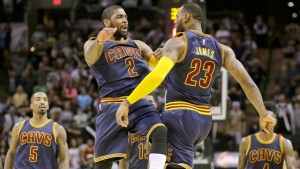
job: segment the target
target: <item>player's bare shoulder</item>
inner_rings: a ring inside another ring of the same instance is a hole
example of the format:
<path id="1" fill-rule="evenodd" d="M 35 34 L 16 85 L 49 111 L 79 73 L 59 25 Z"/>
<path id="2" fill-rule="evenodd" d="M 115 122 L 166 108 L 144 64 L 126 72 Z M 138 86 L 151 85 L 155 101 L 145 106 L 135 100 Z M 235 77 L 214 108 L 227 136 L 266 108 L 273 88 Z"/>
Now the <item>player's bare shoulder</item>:
<path id="1" fill-rule="evenodd" d="M 57 134 L 57 139 L 56 137 L 57 141 L 62 140 L 66 140 L 67 135 L 66 132 L 66 131 L 63 126 L 62 126 L 58 124 L 56 124 L 55 130 L 57 131 L 55 131 Z"/>

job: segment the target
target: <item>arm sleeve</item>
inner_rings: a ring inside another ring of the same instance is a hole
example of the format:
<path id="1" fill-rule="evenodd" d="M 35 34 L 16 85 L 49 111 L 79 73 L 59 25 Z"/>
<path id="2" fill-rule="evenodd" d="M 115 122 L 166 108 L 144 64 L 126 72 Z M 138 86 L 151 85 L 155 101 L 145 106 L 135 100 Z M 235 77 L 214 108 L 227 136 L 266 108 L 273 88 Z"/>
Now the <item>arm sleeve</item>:
<path id="1" fill-rule="evenodd" d="M 149 60 L 148 65 L 152 67 L 153 68 L 157 65 L 158 61 L 155 57 L 156 56 L 152 55 Z"/>
<path id="2" fill-rule="evenodd" d="M 173 67 L 175 63 L 169 58 L 165 56 L 163 56 L 160 60 L 156 66 L 153 70 L 153 71 L 148 74 L 135 89 L 128 97 L 127 99 L 130 104 L 132 104 L 150 93 L 156 89 L 162 82 Z"/>

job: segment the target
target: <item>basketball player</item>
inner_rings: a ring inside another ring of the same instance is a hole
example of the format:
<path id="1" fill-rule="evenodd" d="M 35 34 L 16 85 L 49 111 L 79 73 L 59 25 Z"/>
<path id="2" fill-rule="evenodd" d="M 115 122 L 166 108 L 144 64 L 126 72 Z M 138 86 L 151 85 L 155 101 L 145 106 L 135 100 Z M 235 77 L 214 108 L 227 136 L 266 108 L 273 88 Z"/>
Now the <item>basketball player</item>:
<path id="1" fill-rule="evenodd" d="M 163 56 L 159 61 L 153 70 L 121 104 L 116 115 L 117 123 L 122 126 L 128 126 L 128 120 L 127 116 L 129 106 L 137 101 L 144 96 L 151 92 L 160 85 L 166 76 L 167 91 L 166 102 L 166 112 L 163 112 L 162 119 L 168 130 L 168 141 L 172 151 L 171 160 L 172 164 L 167 168 L 179 167 L 188 169 L 193 167 L 194 147 L 197 143 L 203 141 L 207 136 L 211 128 L 212 120 L 210 109 L 211 88 L 222 66 L 228 70 L 231 74 L 239 83 L 243 89 L 251 103 L 252 103 L 259 113 L 263 123 L 274 121 L 266 112 L 261 94 L 258 88 L 249 75 L 241 63 L 237 60 L 233 51 L 230 47 L 221 44 L 211 36 L 203 33 L 201 28 L 202 14 L 201 8 L 196 3 L 187 3 L 181 7 L 178 13 L 176 24 L 177 35 L 167 41 L 163 48 Z"/>
<path id="2" fill-rule="evenodd" d="M 296 162 L 291 141 L 281 136 L 274 133 L 274 127 L 276 124 L 269 123 L 267 128 L 269 132 L 269 134 L 262 130 L 256 133 L 243 138 L 241 139 L 239 154 L 238 169 L 282 169 L 284 161 L 285 161 L 287 169 L 296 169 Z M 275 104 L 267 103 L 265 105 L 267 109 L 269 114 L 275 119 L 277 119 L 276 115 L 278 112 Z M 260 127 L 261 125 L 261 118 L 260 120 Z"/>
<path id="3" fill-rule="evenodd" d="M 12 131 L 12 137 L 9 149 L 5 160 L 5 164 L 4 168 L 7 169 L 41 168 L 46 169 L 68 169 L 69 165 L 68 148 L 66 140 L 66 133 L 64 128 L 60 125 L 50 119 L 47 118 L 47 110 L 49 109 L 49 105 L 47 96 L 43 91 L 38 91 L 33 94 L 31 98 L 31 102 L 30 107 L 34 116 L 28 120 L 25 120 L 16 124 Z"/>
<path id="4" fill-rule="evenodd" d="M 165 126 L 161 121 L 161 117 L 157 114 L 156 109 L 148 100 L 142 99 L 138 102 L 132 105 L 129 115 L 130 123 L 127 128 L 123 128 L 117 125 L 115 119 L 115 114 L 120 104 L 135 88 L 149 72 L 149 68 L 145 60 L 151 65 L 155 65 L 156 60 L 150 47 L 143 42 L 130 39 L 127 35 L 128 23 L 126 14 L 122 7 L 114 5 L 106 8 L 102 14 L 102 21 L 105 27 L 99 33 L 96 38 L 88 40 L 84 46 L 85 59 L 98 83 L 101 102 L 99 111 L 97 116 L 96 127 L 95 154 L 95 169 L 110 169 L 113 161 L 119 160 L 126 157 L 128 142 L 128 132 L 143 136 L 147 136 L 152 142 L 152 148 L 149 157 L 149 165 L 150 169 L 163 169 L 166 160 L 167 138 L 167 130 Z M 158 55 L 159 51 L 154 53 Z"/>
<path id="5" fill-rule="evenodd" d="M 129 133 L 129 137 L 128 154 L 127 152 L 128 156 L 127 159 L 121 160 L 119 162 L 119 169 L 146 169 L 148 164 L 148 149 L 147 140 L 146 136 L 139 136 L 132 133 Z M 156 107 L 157 107 L 157 104 L 153 96 L 151 95 L 147 95 L 149 96 L 143 97 L 148 100 Z"/>

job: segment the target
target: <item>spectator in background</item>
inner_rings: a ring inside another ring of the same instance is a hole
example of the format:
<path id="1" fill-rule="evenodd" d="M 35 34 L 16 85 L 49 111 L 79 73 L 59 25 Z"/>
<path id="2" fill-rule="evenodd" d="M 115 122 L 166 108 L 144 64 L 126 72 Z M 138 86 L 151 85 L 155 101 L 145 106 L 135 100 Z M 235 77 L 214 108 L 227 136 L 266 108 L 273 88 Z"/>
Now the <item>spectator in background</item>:
<path id="1" fill-rule="evenodd" d="M 92 139 L 88 139 L 87 142 L 87 146 L 84 150 L 83 148 L 83 152 L 81 158 L 82 163 L 83 161 L 84 166 L 89 166 L 89 157 L 91 157 L 89 156 L 94 157 L 94 141 Z"/>
<path id="2" fill-rule="evenodd" d="M 294 105 L 294 112 L 295 118 L 291 120 L 293 120 L 295 124 L 295 134 L 300 135 L 300 98 L 297 98 L 297 100 L 295 100 Z"/>
<path id="3" fill-rule="evenodd" d="M 82 129 L 83 128 L 88 124 L 88 115 L 84 112 L 82 108 L 78 108 L 77 110 L 77 114 L 75 115 L 73 119 L 76 121 L 77 127 Z"/>
<path id="4" fill-rule="evenodd" d="M 253 80 L 260 89 L 262 89 L 262 85 L 264 82 L 264 81 L 266 74 L 265 70 L 263 69 L 263 65 L 261 63 L 258 59 L 253 59 L 251 65 L 250 64 L 249 74 Z"/>
<path id="5" fill-rule="evenodd" d="M 79 127 L 78 129 L 77 123 L 74 119 L 73 121 L 72 119 L 70 127 L 66 129 L 68 137 L 67 140 L 68 138 L 68 142 L 69 141 L 73 138 L 77 139 L 76 140 L 81 137 L 82 133 L 81 129 Z M 81 142 L 79 143 L 78 141 L 78 145 L 80 145 L 83 143 Z"/>
<path id="6" fill-rule="evenodd" d="M 15 106 L 11 105 L 10 107 L 9 105 L 9 109 L 7 114 L 5 114 L 4 119 L 4 123 L 3 128 L 4 126 L 1 137 L 4 138 L 5 138 L 5 140 L 9 142 L 11 137 L 11 132 L 13 127 L 18 121 L 17 110 Z"/>
<path id="7" fill-rule="evenodd" d="M 80 93 L 77 97 L 77 101 L 79 105 L 79 106 L 83 111 L 87 109 L 85 108 L 89 105 L 91 105 L 92 101 L 93 101 L 91 96 L 87 94 L 86 90 L 87 89 L 83 87 L 80 89 Z"/>
<path id="8" fill-rule="evenodd" d="M 18 118 L 18 121 L 16 122 L 21 122 L 21 121 L 30 119 L 31 118 L 27 115 L 29 110 L 29 108 L 27 106 L 23 106 L 19 108 L 18 111 L 20 115 Z"/>
<path id="9" fill-rule="evenodd" d="M 5 29 L 5 25 L 4 23 L 0 23 L 0 70 L 3 70 L 5 60 L 5 56 L 4 53 L 6 45 L 6 41 L 5 40 L 7 35 L 7 31 Z"/>
<path id="10" fill-rule="evenodd" d="M 71 110 L 71 103 L 68 99 L 67 101 L 64 101 L 64 107 L 60 117 L 61 123 L 61 125 L 65 128 L 69 128 L 73 118 L 74 113 Z"/>
<path id="11" fill-rule="evenodd" d="M 79 82 L 80 80 L 87 79 L 88 77 L 88 73 L 84 68 L 83 64 L 82 63 L 78 63 L 76 68 L 71 72 L 71 78 L 72 78 L 74 82 Z"/>
<path id="12" fill-rule="evenodd" d="M 229 113 L 229 118 L 230 128 L 229 132 L 235 139 L 236 146 L 238 146 L 242 137 L 243 130 L 244 113 L 240 108 L 240 103 L 238 101 L 234 101 L 233 103 L 232 101 L 232 108 Z"/>
<path id="13" fill-rule="evenodd" d="M 244 36 L 244 42 L 242 44 L 244 51 L 241 58 L 241 62 L 245 65 L 248 65 L 247 61 L 251 58 L 256 51 L 257 49 L 257 45 L 255 41 L 253 40 L 252 39 L 251 35 L 249 34 Z"/>
<path id="14" fill-rule="evenodd" d="M 279 96 L 279 99 L 276 105 L 279 111 L 277 119 L 278 120 L 277 125 L 278 123 L 277 129 L 277 133 L 281 133 L 285 135 L 290 135 L 294 129 L 295 125 L 293 120 L 291 119 L 294 119 L 294 112 L 292 104 L 289 102 L 287 102 L 286 98 L 287 97 L 283 94 Z"/>
<path id="15" fill-rule="evenodd" d="M 156 49 L 160 47 L 160 45 L 162 42 L 164 38 L 164 36 L 163 27 L 159 26 L 156 26 L 155 29 L 153 29 L 147 34 L 146 41 L 152 49 Z"/>
<path id="16" fill-rule="evenodd" d="M 72 100 L 73 99 L 77 98 L 78 94 L 78 91 L 76 86 L 75 86 L 73 81 L 71 80 L 70 80 L 65 84 L 64 84 L 63 88 L 63 92 L 62 94 L 64 98 Z"/>
<path id="17" fill-rule="evenodd" d="M 70 161 L 70 169 L 80 169 L 80 152 L 78 147 L 77 142 L 75 138 L 72 138 L 69 143 L 69 145 L 70 145 L 68 150 Z"/>
<path id="18" fill-rule="evenodd" d="M 13 105 L 17 107 L 26 106 L 28 105 L 28 97 L 27 93 L 25 93 L 22 85 L 18 85 L 15 93 L 13 94 L 12 99 L 11 101 Z"/>
<path id="19" fill-rule="evenodd" d="M 256 38 L 256 40 L 258 47 L 266 47 L 267 43 L 267 33 L 268 29 L 266 24 L 263 20 L 263 17 L 261 15 L 257 15 L 259 16 L 256 16 L 256 20 L 254 24 L 253 23 L 253 28 Z"/>
<path id="20" fill-rule="evenodd" d="M 230 32 L 226 29 L 224 28 L 226 27 L 222 24 L 220 24 L 219 27 L 220 28 L 216 31 L 215 36 L 216 38 L 220 43 L 228 45 L 229 44 Z"/>
<path id="21" fill-rule="evenodd" d="M 39 76 L 37 85 L 35 85 L 32 92 L 34 93 L 34 92 L 38 91 L 42 91 L 46 93 L 48 93 L 48 89 L 46 85 L 46 83 L 44 77 L 40 77 Z"/>

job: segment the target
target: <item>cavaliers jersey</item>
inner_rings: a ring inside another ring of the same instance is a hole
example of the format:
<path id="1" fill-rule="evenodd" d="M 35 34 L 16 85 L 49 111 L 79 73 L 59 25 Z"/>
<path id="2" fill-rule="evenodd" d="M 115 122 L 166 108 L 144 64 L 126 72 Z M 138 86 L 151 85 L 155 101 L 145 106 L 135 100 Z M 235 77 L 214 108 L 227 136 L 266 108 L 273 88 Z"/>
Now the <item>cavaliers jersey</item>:
<path id="1" fill-rule="evenodd" d="M 57 158 L 58 150 L 57 152 L 56 134 L 54 130 L 57 123 L 49 119 L 44 125 L 39 126 L 35 126 L 31 123 L 31 119 L 22 122 L 21 127 L 19 131 L 19 136 L 18 145 L 14 162 L 15 169 L 42 169 L 40 168 L 47 169 L 53 169 L 57 168 Z"/>
<path id="2" fill-rule="evenodd" d="M 282 169 L 283 165 L 283 160 L 284 162 L 283 155 L 282 136 L 275 134 L 271 140 L 267 142 L 262 140 L 259 136 L 258 133 L 248 136 L 248 143 L 249 141 L 248 147 L 246 152 L 247 158 L 246 169 Z"/>
<path id="3" fill-rule="evenodd" d="M 166 79 L 167 89 L 166 102 L 166 109 L 171 110 L 179 107 L 200 111 L 204 113 L 210 114 L 210 110 L 209 110 L 211 95 L 210 91 L 215 80 L 222 66 L 222 48 L 218 41 L 213 38 L 212 36 L 201 33 L 194 31 L 185 31 L 187 32 L 177 34 L 180 36 L 181 35 L 185 38 L 186 47 L 184 52 L 168 75 Z"/>
<path id="4" fill-rule="evenodd" d="M 141 52 L 139 48 L 132 39 L 128 38 L 124 42 L 114 41 L 105 41 L 103 45 L 103 49 L 101 55 L 99 59 L 95 64 L 90 67 L 93 74 L 98 84 L 100 94 L 100 98 L 107 97 L 113 97 L 128 96 L 133 90 L 142 80 L 149 72 L 149 68 L 147 64 L 141 56 Z"/>
<path id="5" fill-rule="evenodd" d="M 129 164 L 129 168 L 132 169 L 146 169 L 148 164 L 148 153 L 146 153 L 146 136 L 139 136 L 132 134 L 131 135 L 129 142 L 130 149 Z"/>

